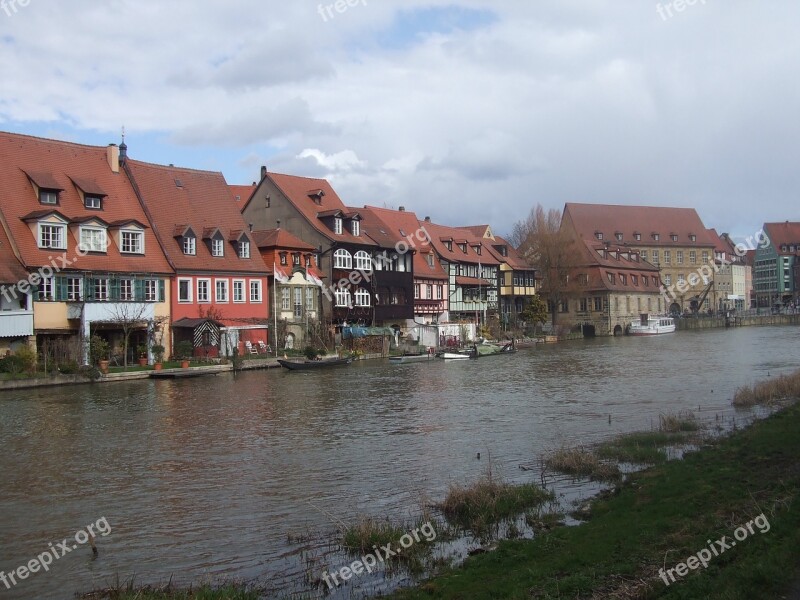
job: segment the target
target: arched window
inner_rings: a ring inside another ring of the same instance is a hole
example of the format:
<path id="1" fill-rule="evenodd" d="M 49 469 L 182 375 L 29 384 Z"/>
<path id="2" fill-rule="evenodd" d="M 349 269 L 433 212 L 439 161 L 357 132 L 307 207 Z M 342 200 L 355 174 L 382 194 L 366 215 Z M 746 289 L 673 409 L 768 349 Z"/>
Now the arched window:
<path id="1" fill-rule="evenodd" d="M 334 268 L 341 269 L 352 269 L 352 257 L 350 253 L 346 250 L 342 249 L 337 249 L 334 254 Z"/>
<path id="2" fill-rule="evenodd" d="M 355 268 L 361 271 L 367 272 L 371 272 L 372 268 L 372 263 L 370 255 L 364 251 L 359 251 L 354 254 L 355 262 Z"/>
<path id="3" fill-rule="evenodd" d="M 370 307 L 370 295 L 369 291 L 363 288 L 359 288 L 356 292 L 355 297 L 355 302 L 356 306 L 366 307 Z"/>

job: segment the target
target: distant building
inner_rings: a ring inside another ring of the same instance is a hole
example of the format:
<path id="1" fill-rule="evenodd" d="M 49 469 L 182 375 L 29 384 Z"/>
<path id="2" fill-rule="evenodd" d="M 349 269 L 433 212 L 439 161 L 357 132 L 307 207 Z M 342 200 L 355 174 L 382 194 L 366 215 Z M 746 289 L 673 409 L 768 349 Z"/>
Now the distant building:
<path id="1" fill-rule="evenodd" d="M 794 267 L 797 261 L 800 250 L 800 222 L 792 222 L 786 221 L 782 223 L 764 223 L 763 230 L 769 240 L 769 246 L 759 245 L 756 249 L 754 260 L 754 285 L 757 303 L 757 307 L 770 307 L 786 305 L 797 298 L 797 291 Z"/>
<path id="2" fill-rule="evenodd" d="M 692 311 L 705 311 L 712 308 L 713 269 L 714 251 L 719 241 L 709 234 L 694 208 L 682 208 L 567 203 L 564 210 L 564 220 L 579 234 L 581 239 L 631 249 L 638 253 L 641 259 L 657 267 L 669 301 L 666 310 L 673 313 L 680 313 Z"/>
<path id="3" fill-rule="evenodd" d="M 715 249 L 715 267 L 714 286 L 712 296 L 712 303 L 717 311 L 724 312 L 731 310 L 742 310 L 750 307 L 750 289 L 748 289 L 748 280 L 753 281 L 747 274 L 752 269 L 745 263 L 745 258 L 736 251 L 736 245 L 725 232 L 719 236 L 715 229 L 710 229 L 709 234 L 720 241 Z"/>

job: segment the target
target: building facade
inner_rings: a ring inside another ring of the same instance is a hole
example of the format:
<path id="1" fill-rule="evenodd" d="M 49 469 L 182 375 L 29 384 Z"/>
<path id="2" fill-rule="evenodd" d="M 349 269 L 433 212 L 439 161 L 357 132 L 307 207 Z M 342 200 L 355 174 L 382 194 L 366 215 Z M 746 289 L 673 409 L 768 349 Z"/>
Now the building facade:
<path id="1" fill-rule="evenodd" d="M 761 308 L 785 306 L 797 298 L 797 289 L 795 285 L 794 268 L 800 248 L 800 222 L 791 222 L 787 221 L 782 223 L 765 223 L 762 230 L 769 240 L 769 244 L 759 244 L 755 252 L 753 272 L 753 283 L 755 291 L 757 307 Z"/>

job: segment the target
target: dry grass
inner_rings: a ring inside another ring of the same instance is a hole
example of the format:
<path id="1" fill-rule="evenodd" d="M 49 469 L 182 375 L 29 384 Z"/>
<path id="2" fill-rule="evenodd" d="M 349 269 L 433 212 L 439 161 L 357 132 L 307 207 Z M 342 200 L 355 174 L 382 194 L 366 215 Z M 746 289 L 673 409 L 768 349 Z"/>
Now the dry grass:
<path id="1" fill-rule="evenodd" d="M 552 470 L 575 476 L 582 476 L 601 481 L 618 481 L 621 477 L 621 472 L 617 466 L 601 460 L 597 453 L 582 447 L 575 448 L 562 448 L 545 457 L 545 465 Z"/>
<path id="2" fill-rule="evenodd" d="M 756 405 L 775 406 L 788 400 L 800 398 L 800 369 L 789 375 L 783 375 L 760 382 L 752 386 L 746 386 L 736 390 L 733 400 L 733 405 L 742 408 L 751 407 Z"/>
<path id="3" fill-rule="evenodd" d="M 680 412 L 676 414 L 660 414 L 658 431 L 667 433 L 691 432 L 696 431 L 700 428 L 694 413 L 688 412 Z"/>

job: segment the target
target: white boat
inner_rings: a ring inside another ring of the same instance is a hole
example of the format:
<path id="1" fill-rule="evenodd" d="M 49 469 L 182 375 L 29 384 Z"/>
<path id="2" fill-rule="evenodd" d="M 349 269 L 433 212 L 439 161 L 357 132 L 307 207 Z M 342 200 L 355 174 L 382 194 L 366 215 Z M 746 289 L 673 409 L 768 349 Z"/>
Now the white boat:
<path id="1" fill-rule="evenodd" d="M 433 354 L 425 353 L 424 354 L 410 355 L 395 356 L 389 357 L 390 363 L 399 364 L 404 364 L 414 362 L 424 362 L 432 360 L 436 357 Z"/>
<path id="2" fill-rule="evenodd" d="M 631 323 L 628 328 L 628 334 L 634 336 L 644 336 L 665 334 L 675 332 L 676 328 L 674 320 L 672 317 L 665 316 L 651 315 L 644 313 L 640 315 L 640 321 Z"/>
<path id="3" fill-rule="evenodd" d="M 473 356 L 471 354 L 456 352 L 442 352 L 436 355 L 443 360 L 460 360 L 469 359 Z"/>

